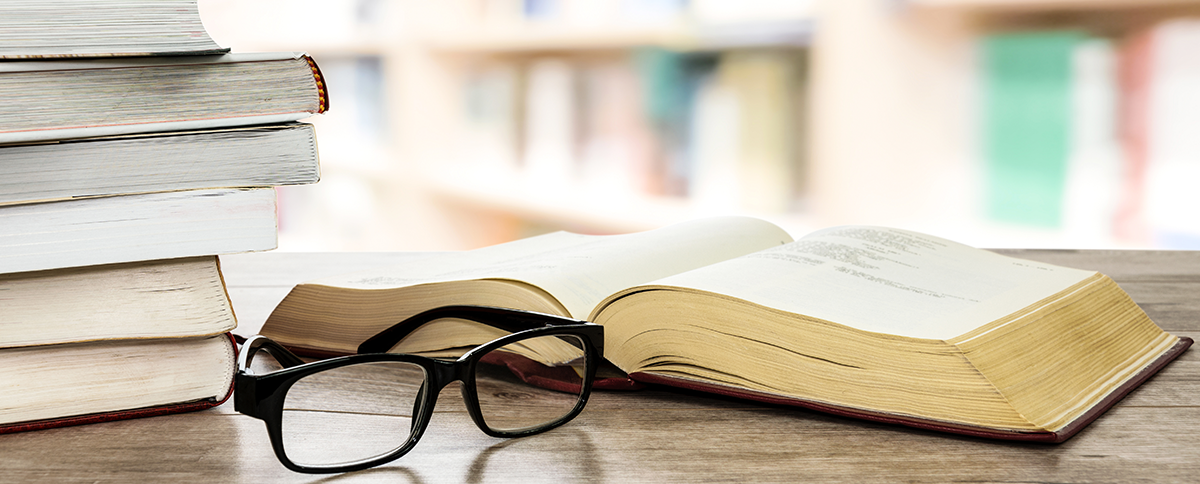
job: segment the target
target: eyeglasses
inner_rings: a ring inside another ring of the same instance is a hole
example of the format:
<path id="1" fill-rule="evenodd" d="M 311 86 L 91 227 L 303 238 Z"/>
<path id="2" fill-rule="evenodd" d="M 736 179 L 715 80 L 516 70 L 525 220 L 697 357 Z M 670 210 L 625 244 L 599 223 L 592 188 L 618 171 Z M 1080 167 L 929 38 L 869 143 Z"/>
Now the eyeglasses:
<path id="1" fill-rule="evenodd" d="M 602 353 L 603 329 L 600 325 L 532 312 L 476 306 L 449 306 L 423 312 L 395 325 L 360 344 L 358 354 L 306 363 L 278 343 L 259 335 L 246 339 L 239 356 L 235 387 L 235 411 L 264 420 L 276 456 L 290 470 L 307 473 L 333 473 L 360 470 L 393 461 L 412 449 L 423 433 L 432 415 L 438 393 L 452 381 L 460 381 L 462 395 L 471 418 L 484 433 L 496 437 L 519 437 L 547 431 L 568 422 L 584 409 Z M 425 324 L 449 318 L 470 321 L 512 333 L 469 349 L 453 361 L 410 354 L 385 353 Z M 269 352 L 283 369 L 257 375 L 250 369 L 259 351 Z"/>

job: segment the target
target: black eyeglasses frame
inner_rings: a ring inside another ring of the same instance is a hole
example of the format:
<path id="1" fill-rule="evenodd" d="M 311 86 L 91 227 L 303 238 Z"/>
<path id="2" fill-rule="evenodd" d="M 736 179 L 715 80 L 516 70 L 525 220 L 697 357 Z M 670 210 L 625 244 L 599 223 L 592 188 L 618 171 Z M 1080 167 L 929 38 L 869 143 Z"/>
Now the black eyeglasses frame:
<path id="1" fill-rule="evenodd" d="M 361 470 L 394 461 L 411 450 L 423 434 L 430 420 L 440 391 L 453 381 L 462 381 L 461 390 L 468 413 L 479 429 L 489 436 L 506 438 L 527 436 L 551 430 L 575 418 L 586 405 L 603 352 L 603 327 L 592 323 L 527 311 L 479 306 L 446 306 L 423 312 L 396 324 L 364 342 L 356 354 L 306 363 L 282 345 L 260 335 L 249 337 L 243 345 L 238 358 L 234 401 L 235 411 L 265 421 L 275 455 L 286 468 L 301 473 L 337 473 Z M 421 366 L 426 376 L 413 417 L 413 430 L 404 444 L 385 454 L 364 460 L 329 466 L 308 466 L 295 463 L 287 457 L 283 444 L 282 413 L 287 390 L 300 379 L 313 374 L 345 366 L 374 362 L 402 362 Z M 524 339 L 553 335 L 569 335 L 578 337 L 587 358 L 578 401 L 573 409 L 556 420 L 537 426 L 514 430 L 497 430 L 488 426 L 480 408 L 474 375 L 480 358 L 492 350 Z M 452 361 L 414 355 L 385 352 L 424 323 L 444 318 L 463 319 L 502 329 L 512 333 L 476 347 Z M 257 376 L 247 370 L 257 351 L 268 352 L 284 369 Z"/>

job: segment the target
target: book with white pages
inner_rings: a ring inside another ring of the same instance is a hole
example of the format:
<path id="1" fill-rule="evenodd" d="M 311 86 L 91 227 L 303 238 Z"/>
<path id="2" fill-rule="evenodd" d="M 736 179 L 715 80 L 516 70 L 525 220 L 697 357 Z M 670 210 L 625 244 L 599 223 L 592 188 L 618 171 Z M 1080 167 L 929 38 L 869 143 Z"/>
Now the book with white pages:
<path id="1" fill-rule="evenodd" d="M 0 59 L 218 54 L 228 52 L 229 48 L 222 48 L 210 37 L 201 20 L 197 0 L 157 0 L 150 2 L 142 0 L 6 0 L 0 3 Z"/>
<path id="2" fill-rule="evenodd" d="M 0 96 L 7 106 L 0 113 L 0 144 L 195 129 L 206 129 L 296 121 L 327 110 L 328 100 L 324 79 L 314 61 L 304 53 L 278 52 L 193 56 L 175 56 L 73 60 L 12 61 L 0 63 Z"/>
<path id="3" fill-rule="evenodd" d="M 0 349 L 109 340 L 174 338 L 216 335 L 235 330 L 236 324 L 233 307 L 227 295 L 218 256 L 199 256 L 6 274 L 0 274 L 0 294 L 5 294 L 4 311 L 0 311 Z"/>
<path id="4" fill-rule="evenodd" d="M 114 263 L 269 250 L 277 247 L 276 194 L 274 188 L 193 190 L 15 205 L 0 206 L 0 274 Z"/>
<path id="5" fill-rule="evenodd" d="M 212 188 L 281 186 L 316 183 L 320 178 L 317 145 L 314 127 L 304 122 L 273 125 L 118 136 L 0 146 L 0 205 L 130 194 Z"/>

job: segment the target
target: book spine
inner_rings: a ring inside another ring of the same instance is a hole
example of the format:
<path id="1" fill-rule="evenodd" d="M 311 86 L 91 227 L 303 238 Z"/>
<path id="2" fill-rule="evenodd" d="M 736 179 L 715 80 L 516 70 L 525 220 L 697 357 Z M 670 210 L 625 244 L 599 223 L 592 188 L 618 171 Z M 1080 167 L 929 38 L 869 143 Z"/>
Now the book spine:
<path id="1" fill-rule="evenodd" d="M 326 112 L 329 107 L 329 98 L 327 86 L 319 67 L 315 61 L 311 56 L 305 55 L 303 57 L 308 64 L 313 73 L 319 97 L 319 107 L 316 114 L 320 114 Z"/>

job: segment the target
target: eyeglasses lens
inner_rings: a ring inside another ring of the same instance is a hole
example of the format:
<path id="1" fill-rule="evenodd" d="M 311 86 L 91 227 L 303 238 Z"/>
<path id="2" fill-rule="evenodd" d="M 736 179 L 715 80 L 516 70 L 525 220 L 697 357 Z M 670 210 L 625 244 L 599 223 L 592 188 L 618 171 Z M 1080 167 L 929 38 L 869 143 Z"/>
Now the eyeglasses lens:
<path id="1" fill-rule="evenodd" d="M 349 365 L 313 374 L 299 380 L 286 393 L 281 424 L 284 451 L 290 460 L 302 466 L 333 466 L 374 458 L 391 452 L 406 444 L 413 431 L 413 420 L 424 396 L 421 389 L 425 381 L 425 370 L 418 365 L 402 362 L 374 362 Z"/>
<path id="2" fill-rule="evenodd" d="M 571 335 L 552 335 L 528 338 L 495 349 L 482 356 L 474 375 L 478 400 L 483 418 L 488 427 L 498 432 L 517 432 L 538 428 L 557 421 L 572 412 L 581 399 L 583 377 L 587 363 L 583 343 L 579 337 Z"/>

